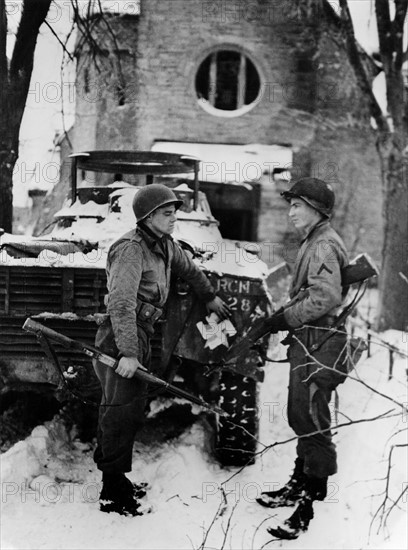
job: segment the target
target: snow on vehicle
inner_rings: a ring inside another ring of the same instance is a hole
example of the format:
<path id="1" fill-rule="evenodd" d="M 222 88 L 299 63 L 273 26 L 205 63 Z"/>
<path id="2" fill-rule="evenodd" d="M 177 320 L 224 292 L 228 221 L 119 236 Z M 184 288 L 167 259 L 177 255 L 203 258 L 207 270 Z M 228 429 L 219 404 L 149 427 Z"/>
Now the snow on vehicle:
<path id="1" fill-rule="evenodd" d="M 208 276 L 220 295 L 232 308 L 231 323 L 214 325 L 208 317 L 204 306 L 184 281 L 173 278 L 164 317 L 158 324 L 152 346 L 155 373 L 221 406 L 231 418 L 216 417 L 215 454 L 222 464 L 236 466 L 254 461 L 258 425 L 257 397 L 259 384 L 263 379 L 263 355 L 268 345 L 268 338 L 262 339 L 259 349 L 226 368 L 220 366 L 228 346 L 256 320 L 272 313 L 272 301 L 266 285 L 268 267 L 254 252 L 254 247 L 222 238 L 205 196 L 199 189 L 198 175 L 199 159 L 169 153 L 118 151 L 92 151 L 72 155 L 71 194 L 60 211 L 55 214 L 55 223 L 48 234 L 33 238 L 4 234 L 1 239 L 0 256 L 0 321 L 2 333 L 0 344 L 0 392 L 29 389 L 63 395 L 64 380 L 75 379 L 77 372 L 81 373 L 81 394 L 87 397 L 98 394 L 99 389 L 89 359 L 85 356 L 57 347 L 56 351 L 65 377 L 61 377 L 50 358 L 45 356 L 35 337 L 22 329 L 25 319 L 30 317 L 63 334 L 93 345 L 98 319 L 105 311 L 104 297 L 106 293 L 105 263 L 109 244 L 136 225 L 131 200 L 142 186 L 150 184 L 153 180 L 168 184 L 183 202 L 173 236 Z M 78 171 L 85 175 L 93 174 L 94 185 L 77 185 Z M 115 182 L 103 184 L 108 174 Z M 126 184 L 122 176 L 134 182 Z"/>

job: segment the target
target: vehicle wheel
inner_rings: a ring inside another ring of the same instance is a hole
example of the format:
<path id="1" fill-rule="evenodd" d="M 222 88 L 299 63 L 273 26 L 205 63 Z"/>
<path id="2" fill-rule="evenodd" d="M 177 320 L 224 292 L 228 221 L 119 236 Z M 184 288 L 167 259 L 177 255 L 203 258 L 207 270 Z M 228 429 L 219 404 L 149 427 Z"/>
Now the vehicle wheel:
<path id="1" fill-rule="evenodd" d="M 229 418 L 219 416 L 217 422 L 215 444 L 216 457 L 223 466 L 240 466 L 253 464 L 255 460 L 254 456 L 257 449 L 257 442 L 259 422 L 257 406 L 258 394 L 257 382 L 251 378 L 242 376 L 228 371 L 223 371 L 220 379 L 219 406 L 229 414 Z"/>

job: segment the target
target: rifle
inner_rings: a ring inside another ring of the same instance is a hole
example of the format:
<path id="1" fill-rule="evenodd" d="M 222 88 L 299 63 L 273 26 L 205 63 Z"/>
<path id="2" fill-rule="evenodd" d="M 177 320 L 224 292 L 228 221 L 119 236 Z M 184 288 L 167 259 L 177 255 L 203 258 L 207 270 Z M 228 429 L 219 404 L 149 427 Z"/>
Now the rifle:
<path id="1" fill-rule="evenodd" d="M 233 343 L 227 352 L 224 364 L 233 363 L 238 358 L 246 355 L 254 344 L 261 338 L 267 335 L 271 331 L 270 324 L 270 317 L 257 320 L 252 323 L 246 335 L 242 338 Z M 357 283 L 362 284 L 372 277 L 378 275 L 378 269 L 369 254 L 363 253 L 354 258 L 350 264 L 341 270 L 342 286 L 347 287 Z M 352 311 L 356 304 L 356 299 L 348 307 L 347 305 L 337 319 L 333 329 L 340 325 Z M 333 332 L 329 331 L 322 340 L 314 345 L 312 351 L 317 351 L 326 340 L 332 336 Z M 294 300 L 286 305 L 291 305 L 300 298 L 297 295 Z M 303 297 L 303 292 L 307 292 L 307 287 L 301 294 Z"/>
<path id="2" fill-rule="evenodd" d="M 118 365 L 118 360 L 104 353 L 95 347 L 70 338 L 47 327 L 29 318 L 27 318 L 22 328 L 28 332 L 35 334 L 40 342 L 51 356 L 54 362 L 58 363 L 56 355 L 48 340 L 51 340 L 69 349 L 81 352 L 93 359 L 111 368 L 116 369 Z M 150 384 L 160 387 L 179 397 L 184 398 L 191 402 L 201 406 L 221 416 L 228 417 L 228 413 L 219 407 L 211 405 L 197 397 L 153 375 L 144 367 L 139 367 L 134 376 Z"/>

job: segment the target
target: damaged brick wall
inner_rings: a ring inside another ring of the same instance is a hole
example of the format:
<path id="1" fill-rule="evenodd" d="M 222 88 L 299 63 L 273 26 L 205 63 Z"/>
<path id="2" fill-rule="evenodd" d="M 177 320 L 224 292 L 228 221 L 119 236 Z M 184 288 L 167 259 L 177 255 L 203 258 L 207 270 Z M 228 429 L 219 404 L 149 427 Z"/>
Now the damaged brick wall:
<path id="1" fill-rule="evenodd" d="M 330 180 L 338 196 L 338 209 L 333 223 L 345 236 L 347 245 L 356 252 L 365 249 L 379 261 L 382 233 L 380 170 L 366 101 L 359 91 L 345 52 L 341 35 L 331 14 L 327 12 L 307 14 L 296 1 L 254 0 L 243 2 L 232 0 L 142 0 L 140 17 L 108 16 L 119 42 L 115 46 L 104 29 L 100 29 L 104 47 L 98 72 L 83 52 L 78 58 L 78 98 L 74 137 L 75 149 L 150 149 L 155 140 L 240 144 L 254 143 L 287 145 L 292 149 L 294 157 L 293 177 L 310 174 Z M 246 55 L 258 70 L 261 80 L 261 90 L 253 106 L 239 116 L 220 116 L 197 99 L 195 80 L 199 64 L 216 48 L 231 49 Z M 287 223 L 285 206 L 279 195 L 281 186 L 266 177 L 261 180 L 263 188 L 258 236 L 259 240 L 280 242 L 293 234 Z M 121 100 L 118 94 L 118 74 L 113 54 L 118 52 L 128 92 Z M 280 259 L 274 256 L 272 264 Z"/>

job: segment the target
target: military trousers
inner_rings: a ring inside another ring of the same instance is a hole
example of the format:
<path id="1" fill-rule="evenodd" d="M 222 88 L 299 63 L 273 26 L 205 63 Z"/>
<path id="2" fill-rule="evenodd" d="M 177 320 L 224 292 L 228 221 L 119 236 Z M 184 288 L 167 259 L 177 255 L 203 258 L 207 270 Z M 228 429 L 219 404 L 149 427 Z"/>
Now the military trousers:
<path id="1" fill-rule="evenodd" d="M 304 461 L 304 473 L 311 477 L 323 478 L 335 474 L 337 470 L 337 458 L 336 447 L 332 440 L 331 425 L 331 411 L 329 406 L 332 395 L 333 385 L 321 383 L 319 379 L 317 384 L 311 375 L 316 368 L 314 361 L 306 352 L 305 347 L 311 344 L 307 332 L 298 334 L 298 341 L 292 343 L 288 351 L 288 356 L 290 363 L 290 371 L 288 401 L 288 418 L 289 424 L 298 437 L 297 450 L 297 456 Z M 331 358 L 320 355 L 318 360 L 332 366 Z"/>
<path id="2" fill-rule="evenodd" d="M 128 379 L 117 374 L 113 369 L 95 361 L 94 370 L 101 384 L 102 396 L 99 411 L 97 437 L 97 444 L 94 454 L 94 460 L 101 471 L 109 473 L 122 473 L 131 471 L 133 446 L 136 433 L 143 425 L 147 400 L 147 384 L 135 377 Z M 112 327 L 109 318 L 98 329 L 95 341 L 95 345 L 104 352 L 114 357 L 118 357 L 119 353 L 115 343 Z M 150 337 L 142 327 L 138 325 L 138 340 L 139 348 L 138 359 L 143 366 L 150 368 Z"/>

